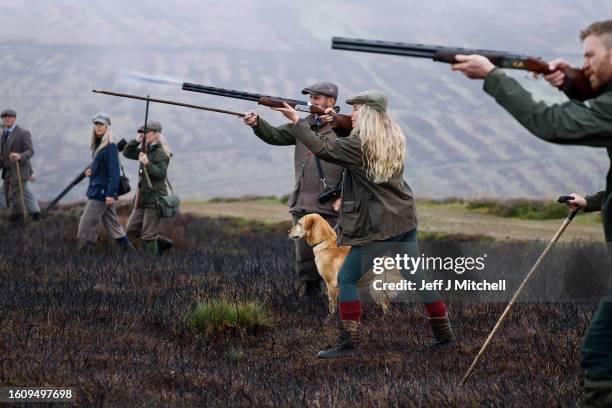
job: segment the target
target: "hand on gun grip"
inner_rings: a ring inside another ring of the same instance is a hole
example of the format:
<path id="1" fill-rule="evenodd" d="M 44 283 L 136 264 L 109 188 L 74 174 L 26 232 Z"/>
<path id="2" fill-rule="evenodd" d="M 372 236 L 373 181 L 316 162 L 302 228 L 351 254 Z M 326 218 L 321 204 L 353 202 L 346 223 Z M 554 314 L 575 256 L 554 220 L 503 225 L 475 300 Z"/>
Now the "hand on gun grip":
<path id="1" fill-rule="evenodd" d="M 555 87 L 560 87 L 563 85 L 565 78 L 565 69 L 570 68 L 570 64 L 566 61 L 562 59 L 557 59 L 550 62 L 549 65 L 550 70 L 553 71 L 552 73 L 544 76 L 545 80 Z"/>
<path id="2" fill-rule="evenodd" d="M 139 157 L 138 159 L 141 164 L 145 166 L 149 163 L 149 161 L 148 157 L 145 153 L 141 152 L 139 153 Z"/>
<path id="3" fill-rule="evenodd" d="M 335 113 L 337 112 L 333 109 L 335 108 L 329 108 L 325 109 L 325 115 L 321 115 L 320 117 L 323 122 L 325 123 L 329 123 L 333 122 Z"/>

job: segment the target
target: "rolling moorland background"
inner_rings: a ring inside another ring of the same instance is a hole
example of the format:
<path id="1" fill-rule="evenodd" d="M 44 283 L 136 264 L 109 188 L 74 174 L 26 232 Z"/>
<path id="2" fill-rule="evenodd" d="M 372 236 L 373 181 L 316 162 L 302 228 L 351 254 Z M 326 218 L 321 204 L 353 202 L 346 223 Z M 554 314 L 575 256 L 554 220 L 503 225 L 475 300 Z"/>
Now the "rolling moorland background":
<path id="1" fill-rule="evenodd" d="M 502 50 L 532 54 L 546 58 L 564 57 L 575 64 L 581 64 L 578 31 L 592 21 L 612 16 L 612 4 L 601 0 L 586 2 L 549 0 L 525 2 L 451 1 L 426 3 L 413 1 L 354 2 L 210 1 L 181 0 L 172 2 L 59 0 L 52 2 L 17 1 L 0 3 L 0 68 L 0 105 L 17 109 L 19 123 L 33 132 L 36 154 L 33 161 L 40 180 L 32 187 L 40 200 L 52 199 L 88 162 L 89 118 L 99 110 L 111 114 L 116 139 L 133 137 L 144 116 L 144 103 L 90 93 L 95 87 L 244 111 L 258 108 L 252 103 L 180 91 L 180 87 L 138 82 L 125 75 L 134 72 L 165 76 L 203 84 L 296 98 L 301 88 L 320 79 L 337 81 L 342 101 L 352 93 L 374 87 L 389 94 L 391 115 L 399 121 L 407 136 L 406 177 L 419 197 L 518 197 L 551 198 L 568 191 L 588 193 L 602 188 L 608 161 L 604 149 L 553 146 L 533 137 L 481 91 L 482 83 L 451 72 L 448 65 L 424 60 L 330 50 L 330 39 L 333 35 Z M 153 104 L 150 117 L 161 121 L 175 153 L 169 174 L 178 194 L 187 199 L 250 194 L 283 194 L 291 190 L 293 182 L 292 148 L 273 148 L 262 143 L 235 117 Z M 559 92 L 521 72 L 513 74 L 538 98 L 551 102 L 565 100 Z M 284 121 L 279 114 L 260 107 L 261 115 L 277 125 Z M 85 182 L 67 197 L 67 202 L 84 197 Z M 125 165 L 135 184 L 135 163 Z"/>

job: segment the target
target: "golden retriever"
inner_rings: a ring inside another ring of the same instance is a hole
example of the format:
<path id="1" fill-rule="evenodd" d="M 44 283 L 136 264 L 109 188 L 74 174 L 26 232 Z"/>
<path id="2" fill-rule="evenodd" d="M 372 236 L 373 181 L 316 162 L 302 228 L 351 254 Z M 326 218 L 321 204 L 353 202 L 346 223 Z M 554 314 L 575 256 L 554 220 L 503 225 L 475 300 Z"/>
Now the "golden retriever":
<path id="1" fill-rule="evenodd" d="M 336 242 L 337 236 L 334 230 L 324 218 L 317 214 L 309 214 L 299 219 L 296 225 L 289 232 L 289 237 L 296 239 L 304 239 L 313 249 L 316 265 L 319 273 L 325 282 L 327 290 L 328 302 L 329 318 L 336 312 L 338 300 L 338 292 L 337 279 L 339 271 L 351 247 L 349 246 L 337 246 Z M 382 291 L 369 290 L 369 292 L 376 302 L 380 304 L 384 312 L 388 311 L 389 301 L 387 294 Z M 375 276 L 370 270 L 362 277 L 358 283 L 359 288 L 371 287 L 371 284 Z"/>

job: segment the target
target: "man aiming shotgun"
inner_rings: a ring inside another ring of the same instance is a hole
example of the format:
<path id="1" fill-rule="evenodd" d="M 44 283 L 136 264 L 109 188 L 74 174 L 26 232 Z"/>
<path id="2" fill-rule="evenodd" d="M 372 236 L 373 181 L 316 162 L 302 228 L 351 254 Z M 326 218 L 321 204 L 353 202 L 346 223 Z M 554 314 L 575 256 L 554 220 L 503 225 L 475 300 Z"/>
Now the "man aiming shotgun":
<path id="1" fill-rule="evenodd" d="M 548 105 L 543 102 L 538 102 L 515 80 L 509 77 L 483 55 L 456 55 L 457 63 L 452 66 L 452 70 L 461 71 L 471 79 L 484 79 L 484 91 L 490 95 L 517 120 L 535 136 L 551 143 L 605 147 L 612 161 L 612 19 L 591 24 L 580 33 L 583 49 L 584 62 L 582 68 L 597 96 L 582 102 L 571 100 L 561 104 Z M 582 349 L 582 365 L 585 370 L 585 391 L 586 407 L 612 407 L 612 298 L 612 288 L 608 288 L 607 297 L 600 302 L 587 331 Z M 606 189 L 589 200 L 577 200 L 573 203 L 581 207 L 589 207 L 602 210 L 605 237 L 609 244 L 612 240 L 612 163 L 606 179 Z M 565 79 L 564 70 L 571 66 L 567 61 L 555 60 L 549 66 L 551 73 L 545 77 L 554 86 L 559 86 Z"/>
<path id="2" fill-rule="evenodd" d="M 291 123 L 277 127 L 272 126 L 253 111 L 248 111 L 243 118 L 245 124 L 252 127 L 254 133 L 263 141 L 272 145 L 283 146 L 294 145 L 295 187 L 288 201 L 289 211 L 293 217 L 293 226 L 297 223 L 300 218 L 309 213 L 317 213 L 324 217 L 332 227 L 338 222 L 339 198 L 335 198 L 331 191 L 339 192 L 339 187 L 342 181 L 343 167 L 319 159 L 301 142 L 290 131 L 293 125 Z M 300 280 L 305 285 L 304 296 L 320 295 L 320 286 L 321 278 L 317 270 L 314 260 L 314 252 L 304 239 L 295 239 L 296 259 L 296 271 Z M 303 89 L 302 93 L 309 96 L 312 105 L 325 109 L 335 108 L 339 89 L 335 84 L 328 82 L 320 82 Z M 341 129 L 332 127 L 334 115 L 319 115 L 311 114 L 305 119 L 312 131 L 334 140 L 338 137 L 347 136 Z"/>

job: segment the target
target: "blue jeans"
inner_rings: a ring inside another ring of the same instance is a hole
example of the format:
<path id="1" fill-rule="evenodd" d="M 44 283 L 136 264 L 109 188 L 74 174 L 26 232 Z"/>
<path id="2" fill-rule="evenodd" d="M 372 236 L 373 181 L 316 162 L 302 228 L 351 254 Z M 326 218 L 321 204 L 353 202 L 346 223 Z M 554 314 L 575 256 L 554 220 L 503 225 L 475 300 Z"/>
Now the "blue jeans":
<path id="1" fill-rule="evenodd" d="M 384 250 L 387 244 L 393 249 L 394 255 L 398 254 L 401 255 L 406 254 L 411 257 L 418 258 L 420 255 L 417 239 L 417 228 L 383 241 L 374 242 L 361 246 L 352 246 L 338 274 L 339 302 L 351 301 L 359 299 L 359 295 L 357 283 L 361 278 L 373 265 L 375 257 L 384 255 Z M 421 286 L 421 281 L 426 281 L 427 279 L 421 269 L 417 269 L 414 274 L 402 271 L 403 278 L 409 281 L 415 281 L 417 288 Z M 440 295 L 436 290 L 423 290 L 418 292 L 421 298 L 424 303 L 431 303 L 442 299 Z"/>

